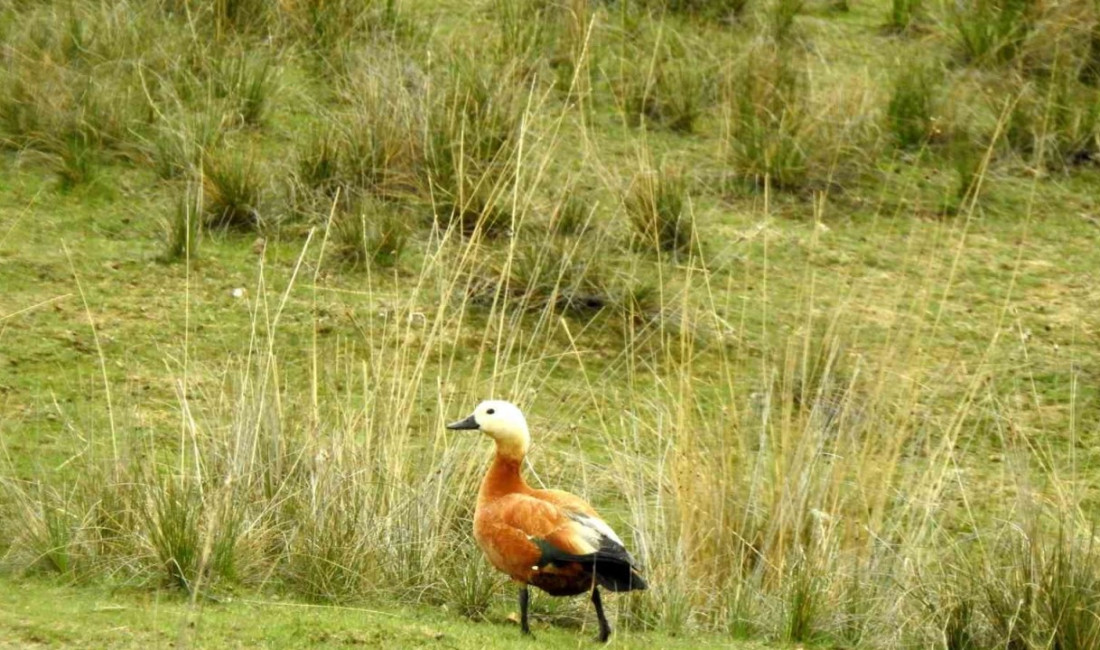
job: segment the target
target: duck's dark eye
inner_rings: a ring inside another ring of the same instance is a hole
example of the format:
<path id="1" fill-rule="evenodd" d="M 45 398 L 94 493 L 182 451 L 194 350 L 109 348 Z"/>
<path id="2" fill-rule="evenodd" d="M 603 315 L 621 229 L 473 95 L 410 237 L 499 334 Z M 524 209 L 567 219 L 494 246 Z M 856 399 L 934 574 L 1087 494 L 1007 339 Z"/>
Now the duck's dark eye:
<path id="1" fill-rule="evenodd" d="M 485 412 L 489 415 L 493 415 L 495 413 L 495 409 L 490 408 Z"/>

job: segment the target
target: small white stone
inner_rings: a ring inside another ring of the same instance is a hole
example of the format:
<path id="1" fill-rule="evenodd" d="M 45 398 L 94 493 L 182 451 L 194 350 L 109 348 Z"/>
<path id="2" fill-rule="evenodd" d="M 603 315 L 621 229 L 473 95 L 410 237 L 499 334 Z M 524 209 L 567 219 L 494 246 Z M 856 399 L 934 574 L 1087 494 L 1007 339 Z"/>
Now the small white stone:
<path id="1" fill-rule="evenodd" d="M 240 298 L 244 296 L 245 292 L 244 288 L 235 288 L 231 290 L 231 295 L 235 298 Z"/>

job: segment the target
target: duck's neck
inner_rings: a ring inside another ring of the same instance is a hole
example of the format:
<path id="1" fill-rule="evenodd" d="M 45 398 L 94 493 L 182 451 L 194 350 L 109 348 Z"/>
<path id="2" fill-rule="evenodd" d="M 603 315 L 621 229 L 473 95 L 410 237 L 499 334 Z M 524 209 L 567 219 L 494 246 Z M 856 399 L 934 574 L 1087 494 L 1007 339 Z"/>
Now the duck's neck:
<path id="1" fill-rule="evenodd" d="M 530 490 L 521 474 L 522 456 L 504 453 L 498 448 L 492 463 L 481 484 L 479 492 L 479 498 L 482 502 L 514 493 L 523 493 Z"/>

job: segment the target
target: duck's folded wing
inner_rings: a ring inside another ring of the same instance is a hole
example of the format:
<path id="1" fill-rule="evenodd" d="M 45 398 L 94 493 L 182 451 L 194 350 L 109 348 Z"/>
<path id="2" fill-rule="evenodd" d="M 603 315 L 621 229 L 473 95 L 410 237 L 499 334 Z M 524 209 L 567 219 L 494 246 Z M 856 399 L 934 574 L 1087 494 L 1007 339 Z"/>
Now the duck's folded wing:
<path id="1" fill-rule="evenodd" d="M 646 583 L 638 573 L 634 561 L 618 537 L 605 522 L 593 515 L 571 512 L 561 507 L 536 498 L 516 494 L 498 500 L 491 514 L 504 537 L 513 537 L 506 529 L 522 533 L 538 552 L 535 565 L 541 568 L 574 562 L 590 566 L 601 585 L 615 591 L 646 588 Z"/>
<path id="2" fill-rule="evenodd" d="M 520 532 L 527 540 L 543 540 L 563 552 L 575 554 L 585 554 L 594 552 L 599 548 L 598 540 L 582 525 L 570 516 L 569 512 L 558 506 L 540 499 L 520 494 L 512 494 L 497 500 L 485 512 L 483 516 L 487 523 L 502 532 Z"/>

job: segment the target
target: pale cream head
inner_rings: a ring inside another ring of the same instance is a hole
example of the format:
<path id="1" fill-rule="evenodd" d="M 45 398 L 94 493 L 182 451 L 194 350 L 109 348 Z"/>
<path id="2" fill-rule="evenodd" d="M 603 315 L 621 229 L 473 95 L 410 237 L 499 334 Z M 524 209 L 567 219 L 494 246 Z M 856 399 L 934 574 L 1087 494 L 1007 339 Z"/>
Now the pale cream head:
<path id="1" fill-rule="evenodd" d="M 497 400 L 486 400 L 477 405 L 472 415 L 463 420 L 448 424 L 446 428 L 454 430 L 479 430 L 495 440 L 498 453 L 504 456 L 520 459 L 526 455 L 530 444 L 530 436 L 526 421 L 520 409 L 510 402 Z"/>

